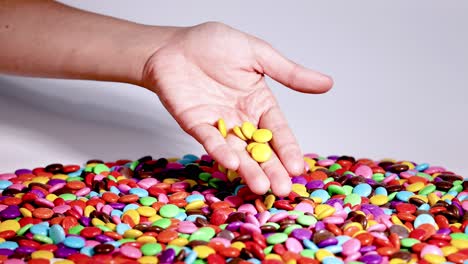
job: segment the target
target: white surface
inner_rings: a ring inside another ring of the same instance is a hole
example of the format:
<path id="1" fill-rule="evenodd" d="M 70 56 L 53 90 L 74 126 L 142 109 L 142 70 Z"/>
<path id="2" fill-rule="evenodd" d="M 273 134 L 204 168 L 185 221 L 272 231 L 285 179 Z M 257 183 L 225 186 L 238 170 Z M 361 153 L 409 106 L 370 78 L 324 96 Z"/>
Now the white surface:
<path id="1" fill-rule="evenodd" d="M 335 87 L 327 95 L 305 95 L 292 92 L 276 83 L 270 83 L 304 151 L 324 154 L 345 154 L 376 159 L 390 157 L 440 165 L 467 176 L 468 124 L 466 117 L 468 113 L 468 39 L 467 35 L 468 15 L 468 1 L 391 1 L 384 4 L 380 1 L 299 1 L 294 4 L 270 1 L 189 1 L 118 1 L 106 2 L 86 0 L 82 1 L 63 1 L 85 9 L 143 23 L 165 25 L 192 25 L 212 20 L 220 21 L 263 38 L 291 58 L 309 67 L 320 70 L 334 77 Z M 80 164 L 91 158 L 110 160 L 125 158 L 135 159 L 147 154 L 155 156 L 179 156 L 189 152 L 199 154 L 203 152 L 202 148 L 179 128 L 160 104 L 156 96 L 143 89 L 124 84 L 20 78 L 0 76 L 0 173 L 24 167 L 42 166 L 55 162 Z"/>

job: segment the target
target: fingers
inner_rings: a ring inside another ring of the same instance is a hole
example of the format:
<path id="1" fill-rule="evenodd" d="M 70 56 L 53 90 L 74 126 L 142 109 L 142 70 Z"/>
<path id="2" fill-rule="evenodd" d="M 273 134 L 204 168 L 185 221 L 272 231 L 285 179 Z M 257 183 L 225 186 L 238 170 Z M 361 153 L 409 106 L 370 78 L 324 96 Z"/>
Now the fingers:
<path id="1" fill-rule="evenodd" d="M 262 115 L 259 125 L 262 128 L 266 128 L 272 131 L 273 135 L 273 139 L 270 143 L 279 159 L 286 169 L 291 175 L 301 175 L 304 171 L 304 163 L 302 154 L 299 146 L 290 128 L 289 127 L 285 118 L 278 106 L 274 106 Z"/>
<path id="2" fill-rule="evenodd" d="M 238 171 L 239 174 L 244 180 L 249 187 L 251 191 L 257 194 L 264 194 L 269 190 L 270 186 L 270 181 L 265 173 L 256 161 L 251 158 L 249 154 L 245 149 L 246 143 L 235 137 L 236 136 L 229 135 L 227 139 L 229 144 L 234 147 L 237 151 L 238 156 L 240 160 L 240 163 Z"/>
<path id="3" fill-rule="evenodd" d="M 200 124 L 190 130 L 189 133 L 198 141 L 202 144 L 207 152 L 211 156 L 222 165 L 227 168 L 233 170 L 237 170 L 239 167 L 239 158 L 236 152 L 230 145 L 226 143 L 226 140 L 214 126 L 207 124 Z"/>
<path id="4" fill-rule="evenodd" d="M 328 91 L 333 85 L 333 81 L 330 77 L 297 64 L 286 58 L 264 41 L 259 40 L 254 42 L 254 52 L 258 62 L 268 76 L 288 87 L 297 91 L 305 93 L 323 93 Z"/>
<path id="5" fill-rule="evenodd" d="M 269 160 L 265 162 L 260 165 L 263 170 L 269 179 L 270 181 L 272 192 L 276 195 L 282 197 L 286 196 L 290 193 L 292 184 L 291 180 L 288 173 L 278 158 L 274 153 Z"/>

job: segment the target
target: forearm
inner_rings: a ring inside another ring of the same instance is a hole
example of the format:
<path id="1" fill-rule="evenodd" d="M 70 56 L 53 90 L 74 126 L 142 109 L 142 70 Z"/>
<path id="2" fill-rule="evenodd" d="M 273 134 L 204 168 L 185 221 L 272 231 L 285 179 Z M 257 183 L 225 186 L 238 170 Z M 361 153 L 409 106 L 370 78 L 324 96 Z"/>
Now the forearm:
<path id="1" fill-rule="evenodd" d="M 140 84 L 143 67 L 149 56 L 153 53 L 175 32 L 177 28 L 147 26 L 75 9 L 56 2 L 44 1 L 0 1 L 0 73 L 59 78 L 84 79 L 125 82 L 136 84 Z"/>

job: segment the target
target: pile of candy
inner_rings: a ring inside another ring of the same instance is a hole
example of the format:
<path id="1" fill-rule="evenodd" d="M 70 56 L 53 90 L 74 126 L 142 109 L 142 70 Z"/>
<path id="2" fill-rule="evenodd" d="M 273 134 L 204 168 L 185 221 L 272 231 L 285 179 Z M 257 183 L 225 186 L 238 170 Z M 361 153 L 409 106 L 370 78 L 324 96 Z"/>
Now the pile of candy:
<path id="1" fill-rule="evenodd" d="M 88 161 L 86 166 L 52 164 L 42 168 L 17 170 L 13 173 L 0 174 L 0 263 L 10 264 L 23 263 L 231 263 L 369 263 L 466 263 L 468 258 L 468 180 L 443 168 L 404 161 L 397 162 L 392 160 L 375 161 L 344 156 L 322 157 L 308 153 L 304 158 L 308 172 L 293 178 L 293 189 L 288 197 L 280 198 L 272 194 L 256 195 L 249 190 L 235 172 L 226 170 L 206 155 L 199 157 L 187 155 L 180 159 L 154 159 L 148 156 L 135 161 L 122 160 L 107 163 L 97 160 Z"/>

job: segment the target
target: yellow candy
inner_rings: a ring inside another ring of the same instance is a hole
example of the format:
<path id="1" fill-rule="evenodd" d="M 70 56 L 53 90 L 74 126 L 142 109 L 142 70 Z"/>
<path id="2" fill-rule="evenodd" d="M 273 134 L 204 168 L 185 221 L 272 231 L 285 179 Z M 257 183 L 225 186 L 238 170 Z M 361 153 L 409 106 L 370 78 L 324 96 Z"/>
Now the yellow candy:
<path id="1" fill-rule="evenodd" d="M 204 245 L 198 245 L 199 246 L 195 246 L 193 249 L 197 254 L 199 258 L 204 259 L 208 257 L 210 255 L 215 253 L 215 250 L 212 248 L 208 246 Z"/>
<path id="2" fill-rule="evenodd" d="M 91 221 L 92 225 L 94 226 L 105 225 L 105 222 L 104 222 L 98 218 L 93 218 Z"/>
<path id="3" fill-rule="evenodd" d="M 322 199 L 319 197 L 309 197 L 316 203 L 321 204 L 322 203 Z"/>
<path id="4" fill-rule="evenodd" d="M 49 178 L 48 177 L 38 176 L 40 177 L 36 177 L 31 180 L 32 182 L 46 184 L 49 180 Z"/>
<path id="5" fill-rule="evenodd" d="M 272 260 L 270 259 L 282 261 L 282 257 L 280 255 L 271 253 L 271 254 L 266 255 L 265 258 L 267 260 Z"/>
<path id="6" fill-rule="evenodd" d="M 294 259 L 290 259 L 292 260 L 289 260 L 285 263 L 288 264 L 295 264 L 298 262 Z"/>
<path id="7" fill-rule="evenodd" d="M 305 186 L 306 185 L 300 184 L 295 183 L 293 184 L 292 185 L 292 191 L 297 192 L 295 193 L 303 192 L 307 192 L 307 190 Z"/>
<path id="8" fill-rule="evenodd" d="M 114 231 L 116 230 L 116 224 L 112 223 L 107 223 L 104 225 Z"/>
<path id="9" fill-rule="evenodd" d="M 427 196 L 423 195 L 415 195 L 410 197 L 411 198 L 416 198 L 421 200 L 425 202 L 426 203 L 428 203 L 428 199 Z"/>
<path id="10" fill-rule="evenodd" d="M 250 143 L 246 146 L 246 150 L 250 153 L 251 153 L 253 148 L 257 145 L 261 143 L 253 142 L 252 142 Z"/>
<path id="11" fill-rule="evenodd" d="M 233 180 L 239 177 L 237 172 L 232 170 L 228 170 L 227 173 L 227 177 L 230 182 L 235 181 Z"/>
<path id="12" fill-rule="evenodd" d="M 233 243 L 232 242 L 231 247 L 235 248 L 239 250 L 241 250 L 247 246 L 242 242 L 238 241 L 237 241 Z"/>
<path id="13" fill-rule="evenodd" d="M 154 222 L 162 218 L 160 215 L 155 215 L 150 217 L 149 216 L 148 221 L 153 222 Z"/>
<path id="14" fill-rule="evenodd" d="M 335 208 L 326 204 L 320 204 L 316 206 L 315 209 L 316 218 L 319 220 L 323 219 L 330 216 L 334 214 L 336 210 Z"/>
<path id="15" fill-rule="evenodd" d="M 188 210 L 194 209 L 196 210 L 201 209 L 204 205 L 205 207 L 205 202 L 200 200 L 196 200 L 198 201 L 194 201 L 186 205 L 185 209 Z"/>
<path id="16" fill-rule="evenodd" d="M 217 123 L 218 129 L 222 136 L 224 137 L 228 136 L 227 135 L 226 125 L 224 119 L 220 118 Z"/>
<path id="17" fill-rule="evenodd" d="M 243 123 L 241 127 L 241 130 L 244 136 L 248 139 L 252 139 L 252 136 L 255 131 L 256 131 L 256 127 L 251 123 L 247 121 Z"/>
<path id="18" fill-rule="evenodd" d="M 92 212 L 96 210 L 95 207 L 88 205 L 87 205 L 84 210 L 84 215 L 87 217 L 89 217 L 91 213 Z"/>
<path id="19" fill-rule="evenodd" d="M 225 167 L 218 163 L 218 170 L 223 173 L 226 173 L 227 169 Z"/>
<path id="20" fill-rule="evenodd" d="M 31 258 L 34 259 L 47 259 L 49 260 L 53 258 L 54 256 L 54 255 L 51 251 L 43 250 L 40 250 L 36 251 L 31 254 Z"/>
<path id="21" fill-rule="evenodd" d="M 183 181 L 189 183 L 192 188 L 194 186 L 197 185 L 197 182 L 191 179 L 186 179 Z"/>
<path id="22" fill-rule="evenodd" d="M 55 179 L 59 179 L 66 180 L 68 177 L 68 175 L 62 174 L 56 174 L 54 175 L 50 178 Z"/>
<path id="23" fill-rule="evenodd" d="M 54 264 L 74 264 L 74 262 L 70 260 L 57 260 L 59 261 L 55 261 Z"/>
<path id="24" fill-rule="evenodd" d="M 46 195 L 45 199 L 52 202 L 56 199 L 58 198 L 58 196 L 54 194 L 50 194 Z"/>
<path id="25" fill-rule="evenodd" d="M 389 263 L 390 264 L 404 264 L 408 263 L 404 260 L 399 258 L 394 258 L 390 260 Z"/>
<path id="26" fill-rule="evenodd" d="M 312 171 L 313 171 L 314 167 L 315 169 L 316 161 L 307 157 L 304 157 L 304 161 L 306 162 L 309 167 L 309 170 Z"/>
<path id="27" fill-rule="evenodd" d="M 454 196 L 449 194 L 446 194 L 440 198 L 443 200 L 447 200 L 445 199 L 450 200 L 451 200 L 455 197 Z"/>
<path id="28" fill-rule="evenodd" d="M 247 141 L 247 139 L 243 134 L 240 127 L 239 126 L 235 126 L 233 129 L 234 134 L 241 139 L 245 141 Z"/>
<path id="29" fill-rule="evenodd" d="M 146 236 L 141 236 L 136 239 L 137 242 L 142 244 L 151 243 L 156 243 L 157 241 L 155 237 L 151 236 L 148 236 L 144 235 Z"/>
<path id="30" fill-rule="evenodd" d="M 0 237 L 0 243 L 2 243 L 6 241 L 5 239 Z"/>
<path id="31" fill-rule="evenodd" d="M 265 206 L 267 209 L 271 209 L 276 199 L 274 195 L 272 194 L 270 194 L 266 196 L 264 202 Z"/>
<path id="32" fill-rule="evenodd" d="M 128 210 L 122 215 L 122 217 L 126 215 L 127 215 L 132 219 L 135 224 L 139 224 L 140 222 L 140 215 L 136 210 L 132 209 Z"/>
<path id="33" fill-rule="evenodd" d="M 454 253 L 458 252 L 458 249 L 456 247 L 452 246 L 444 246 L 446 247 L 442 247 L 441 250 L 443 252 L 444 256 L 447 256 Z"/>
<path id="34" fill-rule="evenodd" d="M 391 218 L 391 220 L 394 224 L 403 225 L 403 224 L 400 219 L 399 219 L 397 215 L 392 215 Z"/>
<path id="35" fill-rule="evenodd" d="M 156 215 L 156 210 L 154 208 L 147 206 L 141 206 L 137 208 L 137 212 L 142 216 L 149 217 Z"/>
<path id="36" fill-rule="evenodd" d="M 159 263 L 159 259 L 157 257 L 153 256 L 144 256 L 140 258 L 137 261 L 142 264 L 157 264 Z"/>
<path id="37" fill-rule="evenodd" d="M 266 129 L 259 129 L 255 131 L 252 136 L 253 140 L 259 143 L 265 143 L 269 142 L 272 138 L 272 133 L 270 130 Z"/>
<path id="38" fill-rule="evenodd" d="M 172 178 L 167 178 L 163 180 L 163 183 L 172 184 L 179 181 L 178 179 Z"/>
<path id="39" fill-rule="evenodd" d="M 332 254 L 330 251 L 323 249 L 318 249 L 315 254 L 315 258 L 321 262 L 324 258 L 329 256 L 333 256 L 333 252 Z"/>
<path id="40" fill-rule="evenodd" d="M 266 144 L 261 143 L 259 144 L 254 146 L 251 153 L 253 159 L 258 162 L 260 163 L 265 162 L 270 159 L 270 158 L 272 155 L 272 151 L 270 147 Z"/>
<path id="41" fill-rule="evenodd" d="M 32 217 L 32 212 L 25 208 L 20 208 L 19 210 L 23 217 Z"/>
<path id="42" fill-rule="evenodd" d="M 7 220 L 0 223 L 0 232 L 6 231 L 9 230 L 14 230 L 12 231 L 17 232 L 21 227 L 17 220 L 13 220 L 9 219 L 11 220 Z"/>
<path id="43" fill-rule="evenodd" d="M 429 204 L 432 206 L 436 204 L 440 199 L 435 193 L 429 193 L 427 196 Z"/>
<path id="44" fill-rule="evenodd" d="M 134 229 L 128 229 L 130 230 L 126 230 L 123 235 L 124 238 L 135 238 L 140 237 L 143 233 L 142 231 Z"/>
<path id="45" fill-rule="evenodd" d="M 379 195 L 375 195 L 370 198 L 370 203 L 374 205 L 380 206 L 386 204 L 388 201 L 388 197 L 387 195 L 377 194 Z"/>
<path id="46" fill-rule="evenodd" d="M 177 238 L 169 242 L 169 245 L 175 245 L 181 247 L 183 247 L 189 243 L 188 239 L 184 238 Z"/>
<path id="47" fill-rule="evenodd" d="M 450 243 L 452 243 L 450 244 L 458 249 L 464 249 L 468 248 L 468 242 L 466 240 L 456 239 L 452 239 Z"/>
<path id="48" fill-rule="evenodd" d="M 346 224 L 343 229 L 344 230 L 349 228 L 353 226 L 358 228 L 359 230 L 363 230 L 363 226 L 360 223 L 356 222 L 351 222 L 347 224 Z"/>
<path id="49" fill-rule="evenodd" d="M 424 188 L 425 186 L 426 185 L 422 182 L 416 182 L 411 184 L 406 187 L 406 190 L 412 192 L 417 192 Z"/>
<path id="50" fill-rule="evenodd" d="M 425 254 L 423 258 L 427 261 L 432 264 L 438 264 L 446 262 L 446 261 L 445 257 L 434 254 Z"/>
<path id="51" fill-rule="evenodd" d="M 415 168 L 414 164 L 408 161 L 404 161 L 400 163 L 406 165 L 409 167 L 410 171 L 411 170 Z"/>

